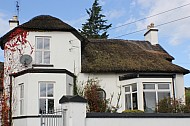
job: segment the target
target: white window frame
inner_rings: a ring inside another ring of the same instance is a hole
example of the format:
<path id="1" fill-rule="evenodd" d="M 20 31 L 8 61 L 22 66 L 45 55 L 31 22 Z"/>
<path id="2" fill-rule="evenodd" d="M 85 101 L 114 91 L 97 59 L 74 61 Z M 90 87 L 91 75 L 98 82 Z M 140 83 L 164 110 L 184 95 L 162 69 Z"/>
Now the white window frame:
<path id="1" fill-rule="evenodd" d="M 50 49 L 51 37 L 49 36 L 36 36 L 35 41 L 36 44 L 35 49 L 35 62 L 36 64 L 50 64 L 51 54 Z M 37 47 L 38 45 L 38 41 L 36 40 L 41 39 L 39 38 L 43 39 L 42 49 L 38 49 Z M 45 49 L 44 46 L 44 41 L 45 39 L 49 39 L 49 49 Z M 45 63 L 45 56 L 44 58 L 45 52 L 49 52 L 49 63 Z M 38 63 L 37 60 L 39 57 L 37 56 L 37 52 L 41 52 L 42 54 L 41 61 L 42 62 Z"/>
<path id="2" fill-rule="evenodd" d="M 139 101 L 138 101 L 138 91 L 137 90 L 136 91 L 132 91 L 132 85 L 136 84 L 136 88 L 137 88 L 137 83 L 130 84 L 125 86 L 124 88 L 126 88 L 129 87 L 130 91 L 128 92 L 125 91 L 125 97 L 126 97 L 126 94 L 130 94 L 130 101 L 132 102 L 130 104 L 131 105 L 131 109 L 130 110 L 134 110 L 134 107 L 133 107 L 133 94 L 135 94 L 136 93 L 137 94 L 137 109 L 138 109 L 138 105 L 139 103 L 138 103 Z M 126 100 L 125 100 L 125 109 L 126 109 Z M 126 99 L 126 98 L 125 98 Z"/>
<path id="3" fill-rule="evenodd" d="M 154 82 L 156 83 L 152 82 L 143 82 L 143 93 L 146 92 L 155 92 L 156 94 L 156 103 L 157 105 L 159 101 L 158 100 L 158 93 L 161 92 L 166 92 L 170 93 L 170 98 L 172 95 L 171 86 L 171 82 Z M 169 89 L 158 89 L 158 85 L 160 84 L 168 84 L 169 85 Z M 153 89 L 144 89 L 144 85 L 146 84 L 149 85 L 147 84 L 151 84 L 155 85 L 155 88 Z M 144 95 L 142 96 L 144 97 Z M 142 98 L 144 99 L 146 98 Z"/>
<path id="4" fill-rule="evenodd" d="M 20 83 L 22 84 L 19 84 L 20 96 L 19 105 L 20 103 L 20 115 L 23 115 L 24 113 L 24 83 Z"/>
<path id="5" fill-rule="evenodd" d="M 48 110 L 48 100 L 53 100 L 54 102 L 53 110 L 55 106 L 55 97 L 54 99 L 55 93 L 54 94 L 55 90 L 55 82 L 53 81 L 41 81 L 37 82 L 39 83 L 39 107 L 38 106 L 39 110 L 39 113 L 41 113 L 40 110 L 41 105 L 40 107 L 40 101 L 41 99 L 45 99 L 46 103 L 47 103 L 45 107 L 45 111 L 42 112 L 48 114 L 49 114 L 53 113 L 52 112 Z M 52 97 L 48 97 L 47 94 L 47 86 L 48 88 L 47 84 L 48 85 L 51 84 L 53 85 L 53 96 Z M 46 96 L 41 96 L 41 85 L 40 87 L 41 84 L 45 84 L 46 86 Z"/>

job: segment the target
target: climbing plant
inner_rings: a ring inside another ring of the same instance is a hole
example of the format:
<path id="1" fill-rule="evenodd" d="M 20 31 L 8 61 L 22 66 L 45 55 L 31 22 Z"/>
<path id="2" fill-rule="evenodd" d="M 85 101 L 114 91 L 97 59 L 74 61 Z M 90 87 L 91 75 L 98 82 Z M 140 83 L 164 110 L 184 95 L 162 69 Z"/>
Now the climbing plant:
<path id="1" fill-rule="evenodd" d="M 2 98 L 1 106 L 3 111 L 1 112 L 3 113 L 1 116 L 3 126 L 7 126 L 11 123 L 7 121 L 13 119 L 8 119 L 9 115 L 9 111 L 13 109 L 13 107 L 8 104 L 10 100 L 12 104 L 15 104 L 16 102 L 15 94 L 16 90 L 15 91 L 16 87 L 14 84 L 14 80 L 13 79 L 12 88 L 12 98 L 11 100 L 10 97 L 10 89 L 9 91 L 10 85 L 10 75 L 15 73 L 26 68 L 23 68 L 19 61 L 20 57 L 21 56 L 27 52 L 28 53 L 31 55 L 32 55 L 34 49 L 30 42 L 27 39 L 28 34 L 29 36 L 29 32 L 26 30 L 20 28 L 16 28 L 6 39 L 6 42 L 4 46 L 4 76 L 3 80 L 4 92 Z"/>

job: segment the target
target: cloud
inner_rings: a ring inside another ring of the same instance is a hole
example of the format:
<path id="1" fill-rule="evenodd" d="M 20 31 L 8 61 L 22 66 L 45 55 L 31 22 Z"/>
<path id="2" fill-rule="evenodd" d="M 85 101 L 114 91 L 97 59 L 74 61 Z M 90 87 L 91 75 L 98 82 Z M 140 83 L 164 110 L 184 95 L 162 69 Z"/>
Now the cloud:
<path id="1" fill-rule="evenodd" d="M 130 8 L 134 8 L 136 5 L 136 1 L 135 0 L 130 3 Z"/>
<path id="2" fill-rule="evenodd" d="M 123 9 L 119 10 L 110 10 L 112 11 L 105 12 L 106 18 L 110 19 L 108 20 L 117 19 L 124 16 L 125 14 L 125 10 Z"/>
<path id="3" fill-rule="evenodd" d="M 102 6 L 106 4 L 105 0 L 99 0 L 99 4 Z"/>
<path id="4" fill-rule="evenodd" d="M 160 34 L 166 36 L 167 34 L 168 39 L 170 44 L 175 46 L 180 44 L 184 42 L 183 41 L 190 38 L 189 32 L 190 26 L 189 24 L 190 18 L 189 19 L 185 19 L 180 21 L 178 21 L 164 25 L 158 28 L 163 32 L 158 34 Z M 165 0 L 154 1 L 154 3 L 152 3 L 152 0 L 137 0 L 137 2 L 141 8 L 141 12 L 139 13 L 144 13 L 146 14 L 141 16 L 148 17 L 157 14 L 161 12 L 175 8 L 181 6 L 185 5 L 189 3 L 189 0 Z M 146 28 L 146 26 L 153 22 L 156 25 L 162 24 L 168 22 L 185 17 L 190 16 L 189 11 L 190 13 L 190 5 L 182 7 L 179 9 L 174 10 L 167 13 L 164 13 L 154 17 L 150 18 L 147 19 L 142 22 L 140 22 L 136 23 L 137 29 L 141 29 Z M 144 10 L 148 10 L 147 12 Z"/>

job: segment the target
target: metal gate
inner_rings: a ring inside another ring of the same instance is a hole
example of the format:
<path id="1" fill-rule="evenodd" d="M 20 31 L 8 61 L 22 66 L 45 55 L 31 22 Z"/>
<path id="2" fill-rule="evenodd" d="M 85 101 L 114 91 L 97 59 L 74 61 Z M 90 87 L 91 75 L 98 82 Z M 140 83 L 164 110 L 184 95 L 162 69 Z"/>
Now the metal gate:
<path id="1" fill-rule="evenodd" d="M 65 114 L 63 110 L 61 109 L 57 109 L 50 112 L 49 110 L 49 113 L 46 113 L 46 111 L 43 111 L 41 114 L 41 126 L 64 126 L 64 116 L 63 115 Z"/>

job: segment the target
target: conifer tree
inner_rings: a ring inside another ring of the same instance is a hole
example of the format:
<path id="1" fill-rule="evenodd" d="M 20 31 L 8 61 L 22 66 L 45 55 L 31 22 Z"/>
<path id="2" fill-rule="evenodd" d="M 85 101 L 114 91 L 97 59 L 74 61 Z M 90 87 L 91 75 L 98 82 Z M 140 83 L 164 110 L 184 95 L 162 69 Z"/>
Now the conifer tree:
<path id="1" fill-rule="evenodd" d="M 105 15 L 101 14 L 102 8 L 103 7 L 99 5 L 98 0 L 95 0 L 91 8 L 87 9 L 89 10 L 86 9 L 86 11 L 89 17 L 87 20 L 88 21 L 84 24 L 82 24 L 82 29 L 80 30 L 79 28 L 79 30 L 81 34 L 82 35 L 87 38 L 108 38 L 109 34 L 107 34 L 107 30 L 111 27 L 112 24 L 107 25 L 107 20 L 103 19 L 105 18 Z"/>

